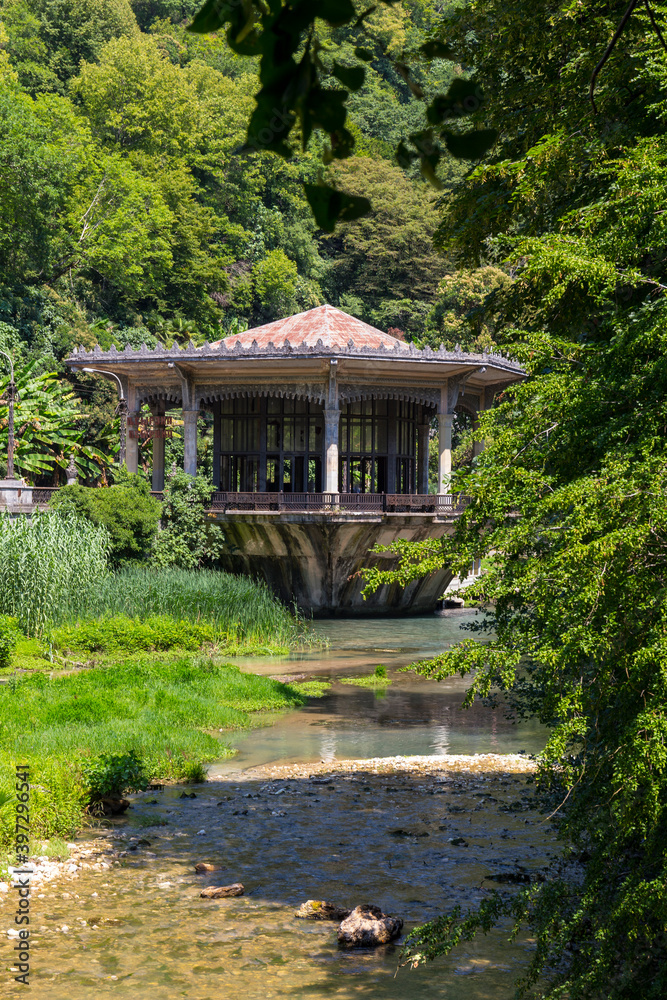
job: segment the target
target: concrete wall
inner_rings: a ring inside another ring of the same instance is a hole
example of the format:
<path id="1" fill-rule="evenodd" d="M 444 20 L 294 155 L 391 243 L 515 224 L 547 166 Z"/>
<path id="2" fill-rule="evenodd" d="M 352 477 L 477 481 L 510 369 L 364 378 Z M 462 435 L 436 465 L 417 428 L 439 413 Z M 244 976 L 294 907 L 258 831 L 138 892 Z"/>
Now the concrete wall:
<path id="1" fill-rule="evenodd" d="M 345 515 L 282 513 L 218 514 L 227 543 L 222 558 L 223 568 L 234 573 L 245 573 L 265 580 L 273 591 L 287 604 L 295 603 L 302 611 L 319 616 L 340 616 L 426 613 L 434 610 L 452 576 L 448 570 L 439 571 L 404 588 L 396 584 L 384 586 L 364 600 L 360 593 L 364 583 L 358 572 L 365 566 L 378 566 L 385 570 L 397 566 L 397 558 L 390 554 L 370 555 L 370 549 L 377 543 L 385 545 L 399 538 L 415 541 L 441 537 L 452 532 L 453 522 L 423 514 Z"/>

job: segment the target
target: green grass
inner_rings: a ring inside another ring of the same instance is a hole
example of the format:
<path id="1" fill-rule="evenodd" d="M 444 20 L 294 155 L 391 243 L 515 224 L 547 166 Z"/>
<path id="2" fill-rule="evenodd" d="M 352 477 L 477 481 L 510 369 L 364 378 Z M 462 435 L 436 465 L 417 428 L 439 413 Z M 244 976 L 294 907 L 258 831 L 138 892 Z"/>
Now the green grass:
<path id="1" fill-rule="evenodd" d="M 32 845 L 32 853 L 40 857 L 45 857 L 60 861 L 66 861 L 70 856 L 70 850 L 66 841 L 57 837 L 55 837 L 45 842 L 37 843 Z"/>
<path id="2" fill-rule="evenodd" d="M 79 621 L 72 625 L 63 625 L 53 629 L 49 637 L 55 647 L 62 652 L 98 652 L 113 653 L 120 652 L 137 653 L 145 651 L 190 650 L 200 649 L 204 643 L 214 643 L 218 637 L 215 629 L 206 622 L 178 621 L 166 615 L 151 615 L 145 619 L 131 618 L 125 615 L 113 616 Z"/>
<path id="3" fill-rule="evenodd" d="M 388 677 L 385 665 L 377 665 L 373 674 L 352 678 L 340 678 L 340 683 L 345 684 L 369 688 L 384 688 L 392 683 L 391 679 Z"/>
<path id="4" fill-rule="evenodd" d="M 47 655 L 48 644 L 36 639 L 21 638 L 18 643 L 12 656 L 10 667 L 2 669 L 1 673 L 16 670 L 36 670 L 53 669 L 53 664 Z"/>
<path id="5" fill-rule="evenodd" d="M 100 666 L 71 675 L 50 677 L 43 673 L 13 675 L 10 683 L 0 685 L 0 791 L 10 792 L 14 784 L 14 769 L 17 763 L 30 765 L 32 836 L 36 839 L 71 837 L 83 821 L 88 796 L 81 764 L 102 754 L 136 752 L 153 781 L 202 779 L 202 763 L 233 753 L 227 745 L 211 734 L 220 730 L 247 728 L 253 724 L 252 713 L 274 711 L 302 704 L 305 697 L 288 686 L 265 677 L 240 672 L 237 667 L 189 657 L 163 663 L 144 657 L 117 665 Z M 10 806 L 0 810 L 0 847 L 11 843 L 13 816 Z"/>
<path id="6" fill-rule="evenodd" d="M 319 680 L 307 680 L 309 681 L 294 682 L 289 685 L 292 689 L 296 690 L 299 694 L 309 697 L 319 698 L 325 696 L 329 691 L 331 687 L 331 682 Z"/>

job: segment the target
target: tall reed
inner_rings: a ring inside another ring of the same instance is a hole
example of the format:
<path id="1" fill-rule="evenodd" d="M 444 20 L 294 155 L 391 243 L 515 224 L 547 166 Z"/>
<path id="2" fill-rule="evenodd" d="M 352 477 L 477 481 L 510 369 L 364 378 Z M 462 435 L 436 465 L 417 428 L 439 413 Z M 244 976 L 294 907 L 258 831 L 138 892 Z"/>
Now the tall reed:
<path id="1" fill-rule="evenodd" d="M 36 513 L 31 516 L 12 517 L 6 514 L 0 517 L 0 612 L 14 616 L 25 634 L 39 636 L 52 624 L 76 614 L 83 596 L 106 576 L 109 536 L 105 530 L 73 514 L 64 516 L 54 512 Z"/>
<path id="2" fill-rule="evenodd" d="M 219 571 L 207 570 L 154 569 L 139 567 L 131 567 L 106 576 L 83 594 L 76 613 L 79 618 L 93 618 L 120 615 L 143 619 L 156 615 L 165 615 L 177 620 L 209 622 L 218 632 L 226 632 L 229 639 L 275 647 L 292 645 L 303 632 L 302 624 L 273 596 L 265 584 Z"/>

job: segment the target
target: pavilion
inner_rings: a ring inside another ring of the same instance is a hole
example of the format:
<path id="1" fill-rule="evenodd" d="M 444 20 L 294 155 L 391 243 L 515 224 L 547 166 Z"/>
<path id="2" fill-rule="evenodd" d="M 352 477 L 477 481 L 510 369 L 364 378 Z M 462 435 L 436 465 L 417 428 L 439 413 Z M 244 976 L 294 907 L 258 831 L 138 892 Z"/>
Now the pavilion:
<path id="1" fill-rule="evenodd" d="M 313 597 L 314 577 L 301 585 L 281 569 L 279 584 L 266 562 L 285 557 L 291 542 L 263 539 L 254 563 L 251 556 L 260 528 L 251 539 L 247 527 L 259 518 L 286 512 L 302 511 L 301 521 L 324 518 L 321 529 L 364 514 L 385 519 L 407 514 L 429 518 L 417 535 L 444 533 L 454 511 L 450 491 L 452 428 L 455 411 L 464 410 L 475 420 L 479 412 L 492 406 L 496 393 L 525 376 L 519 364 L 502 356 L 416 348 L 331 306 L 325 305 L 208 344 L 104 351 L 79 349 L 66 362 L 73 369 L 91 368 L 121 383 L 128 407 L 126 460 L 129 471 L 138 470 L 138 426 L 142 408 L 147 404 L 152 414 L 153 452 L 152 486 L 158 492 L 164 488 L 164 429 L 167 410 L 181 409 L 184 444 L 184 470 L 193 475 L 197 470 L 197 423 L 202 410 L 213 416 L 214 481 L 219 490 L 215 504 L 230 533 L 230 512 L 244 513 L 245 526 L 234 545 L 236 562 L 230 557 L 230 568 L 261 571 L 283 595 L 306 591 L 300 604 L 316 610 L 337 610 L 344 584 L 324 586 L 329 596 Z M 428 496 L 429 437 L 433 425 L 437 425 L 439 463 L 437 494 Z M 395 523 L 393 536 L 413 537 L 408 525 Z M 408 610 L 423 610 L 423 600 L 410 601 Z M 395 608 L 406 603 L 399 595 L 389 603 Z M 369 535 L 367 549 L 357 555 L 362 563 L 373 540 Z M 348 599 L 348 610 L 360 600 L 358 593 Z M 429 607 L 436 602 L 430 586 Z M 316 550 L 322 540 L 311 539 Z"/>

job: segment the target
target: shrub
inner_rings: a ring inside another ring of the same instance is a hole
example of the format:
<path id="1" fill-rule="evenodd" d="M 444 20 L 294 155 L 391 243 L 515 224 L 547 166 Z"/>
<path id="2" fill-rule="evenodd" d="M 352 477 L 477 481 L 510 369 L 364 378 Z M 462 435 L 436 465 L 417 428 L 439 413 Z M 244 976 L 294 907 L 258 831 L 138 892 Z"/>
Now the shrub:
<path id="1" fill-rule="evenodd" d="M 54 646 L 61 650 L 79 650 L 87 652 L 117 652 L 162 651 L 172 649 L 197 650 L 203 643 L 216 641 L 216 630 L 210 624 L 185 620 L 177 620 L 168 616 L 153 615 L 143 620 L 122 615 L 97 619 L 90 619 L 52 629 L 50 639 Z"/>
<path id="2" fill-rule="evenodd" d="M 0 668 L 5 668 L 9 666 L 20 636 L 20 632 L 16 618 L 6 615 L 0 615 Z"/>
<path id="3" fill-rule="evenodd" d="M 116 475 L 117 483 L 110 487 L 85 487 L 77 484 L 61 488 L 51 501 L 50 507 L 58 512 L 73 511 L 96 525 L 104 527 L 110 535 L 110 559 L 114 565 L 121 565 L 127 562 L 146 559 L 150 553 L 159 523 L 161 507 L 159 501 L 151 497 L 149 484 L 140 476 L 121 471 Z"/>
<path id="4" fill-rule="evenodd" d="M 102 754 L 93 760 L 83 764 L 81 769 L 85 786 L 92 803 L 107 797 L 120 797 L 126 792 L 145 790 L 149 781 L 144 765 L 134 751 L 120 754 Z"/>
<path id="5" fill-rule="evenodd" d="M 13 519 L 7 515 L 0 517 L 0 614 L 15 616 L 21 630 L 28 635 L 40 635 L 52 623 L 65 618 L 74 611 L 81 599 L 106 574 L 109 537 L 106 530 L 71 512 L 65 515 L 47 512 Z"/>

